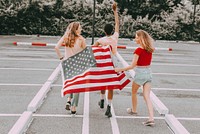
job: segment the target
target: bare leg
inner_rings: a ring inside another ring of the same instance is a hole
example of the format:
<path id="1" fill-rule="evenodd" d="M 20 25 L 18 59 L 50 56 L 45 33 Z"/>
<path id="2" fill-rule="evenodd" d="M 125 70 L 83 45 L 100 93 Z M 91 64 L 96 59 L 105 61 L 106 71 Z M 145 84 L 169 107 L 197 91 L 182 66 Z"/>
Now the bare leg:
<path id="1" fill-rule="evenodd" d="M 152 83 L 147 82 L 149 83 L 145 83 L 143 89 L 143 96 L 147 106 L 149 115 L 149 119 L 150 121 L 154 120 L 154 118 L 153 107 L 152 102 L 150 98 L 151 84 Z"/>
<path id="2" fill-rule="evenodd" d="M 108 90 L 108 102 L 109 100 L 112 101 L 113 97 L 113 90 Z"/>
<path id="3" fill-rule="evenodd" d="M 137 92 L 140 86 L 134 82 L 132 84 L 132 112 L 137 112 Z"/>

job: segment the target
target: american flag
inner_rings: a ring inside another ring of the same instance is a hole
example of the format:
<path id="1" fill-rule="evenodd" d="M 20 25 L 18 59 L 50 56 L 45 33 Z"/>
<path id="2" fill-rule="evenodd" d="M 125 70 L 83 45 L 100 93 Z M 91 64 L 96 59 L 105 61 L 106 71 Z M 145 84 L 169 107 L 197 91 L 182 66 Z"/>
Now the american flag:
<path id="1" fill-rule="evenodd" d="M 63 83 L 62 96 L 65 96 L 66 94 L 73 93 L 92 91 L 103 90 L 123 89 L 130 81 L 126 76 L 124 72 L 120 73 L 116 73 L 114 70 L 113 64 L 111 56 L 111 52 L 109 47 L 99 47 L 89 46 L 84 49 L 84 50 L 77 54 L 61 62 L 61 68 Z"/>

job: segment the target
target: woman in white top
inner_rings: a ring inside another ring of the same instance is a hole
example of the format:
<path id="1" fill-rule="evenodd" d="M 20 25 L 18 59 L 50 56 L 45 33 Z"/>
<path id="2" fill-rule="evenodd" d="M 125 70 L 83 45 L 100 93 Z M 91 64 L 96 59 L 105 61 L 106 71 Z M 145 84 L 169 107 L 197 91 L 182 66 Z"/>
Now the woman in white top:
<path id="1" fill-rule="evenodd" d="M 82 30 L 81 26 L 79 22 L 73 22 L 68 25 L 68 26 L 65 33 L 58 42 L 55 48 L 55 50 L 60 60 L 66 59 L 78 53 L 84 49 L 86 47 L 85 38 L 81 36 L 81 30 Z M 68 98 L 66 106 L 66 110 L 70 110 L 71 108 L 71 114 L 76 114 L 76 107 L 78 106 L 79 94 L 80 93 L 74 93 L 69 95 L 68 94 Z M 62 56 L 61 52 L 60 51 L 60 47 L 64 44 L 65 46 L 65 56 Z"/>

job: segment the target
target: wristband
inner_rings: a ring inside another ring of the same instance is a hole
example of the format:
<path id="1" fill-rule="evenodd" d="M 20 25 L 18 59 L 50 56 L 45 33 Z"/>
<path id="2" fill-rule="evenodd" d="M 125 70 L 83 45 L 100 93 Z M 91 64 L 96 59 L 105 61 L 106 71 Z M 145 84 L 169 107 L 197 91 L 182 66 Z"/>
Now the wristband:
<path id="1" fill-rule="evenodd" d="M 60 60 L 61 60 L 65 57 L 61 57 Z"/>

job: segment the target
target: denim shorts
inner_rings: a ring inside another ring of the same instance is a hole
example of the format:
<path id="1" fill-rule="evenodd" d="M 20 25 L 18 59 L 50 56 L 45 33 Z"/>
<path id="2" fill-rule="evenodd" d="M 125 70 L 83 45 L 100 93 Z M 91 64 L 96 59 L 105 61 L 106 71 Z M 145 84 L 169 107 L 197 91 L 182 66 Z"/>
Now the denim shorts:
<path id="1" fill-rule="evenodd" d="M 133 81 L 137 84 L 141 86 L 148 82 L 151 82 L 152 80 L 152 75 L 151 68 L 149 67 L 137 67 L 133 70 L 135 71 L 135 76 Z"/>

